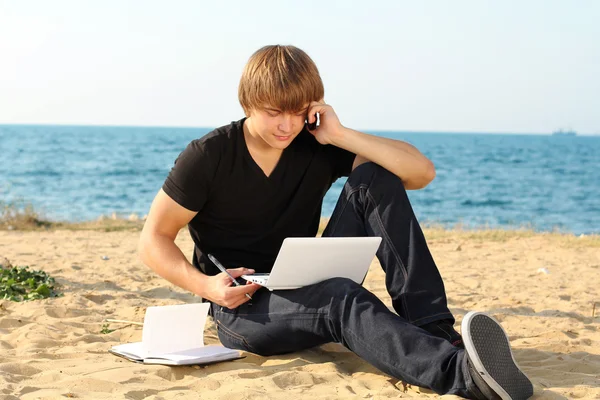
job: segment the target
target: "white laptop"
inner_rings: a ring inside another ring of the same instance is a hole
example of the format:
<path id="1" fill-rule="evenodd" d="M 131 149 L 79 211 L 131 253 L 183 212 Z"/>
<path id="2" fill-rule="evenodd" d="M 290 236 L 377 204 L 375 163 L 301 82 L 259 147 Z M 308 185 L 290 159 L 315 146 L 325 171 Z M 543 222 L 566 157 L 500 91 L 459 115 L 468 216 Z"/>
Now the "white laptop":
<path id="1" fill-rule="evenodd" d="M 283 239 L 284 240 L 270 274 L 259 274 L 243 275 L 242 278 L 266 287 L 271 290 L 293 289 L 317 283 L 330 278 L 339 277 L 349 278 L 358 283 L 362 283 L 381 242 L 381 237 L 299 237 Z"/>

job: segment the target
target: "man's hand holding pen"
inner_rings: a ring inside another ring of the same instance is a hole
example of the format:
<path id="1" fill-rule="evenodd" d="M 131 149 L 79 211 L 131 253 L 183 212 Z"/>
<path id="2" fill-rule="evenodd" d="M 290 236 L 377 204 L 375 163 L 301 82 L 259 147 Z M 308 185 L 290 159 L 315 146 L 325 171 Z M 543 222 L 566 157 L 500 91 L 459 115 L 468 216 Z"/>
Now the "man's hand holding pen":
<path id="1" fill-rule="evenodd" d="M 205 298 L 210 301 L 230 309 L 236 308 L 242 304 L 252 299 L 252 294 L 262 287 L 249 281 L 244 285 L 240 284 L 236 278 L 246 274 L 253 274 L 254 270 L 246 268 L 225 269 L 213 256 L 208 256 L 211 260 L 222 272 L 217 275 L 208 277 L 206 281 Z"/>

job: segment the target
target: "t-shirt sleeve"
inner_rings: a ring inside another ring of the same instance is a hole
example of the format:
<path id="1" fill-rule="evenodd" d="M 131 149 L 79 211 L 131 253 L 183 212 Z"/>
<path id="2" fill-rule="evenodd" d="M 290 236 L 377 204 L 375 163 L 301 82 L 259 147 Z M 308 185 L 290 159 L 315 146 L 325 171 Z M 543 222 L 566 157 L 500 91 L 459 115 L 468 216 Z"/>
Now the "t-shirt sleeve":
<path id="1" fill-rule="evenodd" d="M 332 145 L 326 145 L 326 152 L 327 158 L 331 161 L 333 168 L 333 177 L 334 181 L 340 177 L 345 176 L 349 176 L 352 170 L 352 166 L 356 155 L 353 153 L 339 147 Z"/>
<path id="2" fill-rule="evenodd" d="M 170 197 L 180 205 L 189 210 L 194 211 L 200 211 L 206 202 L 212 179 L 211 178 L 214 174 L 214 165 L 205 144 L 198 140 L 191 142 L 177 158 L 171 170 L 162 187 L 163 191 Z"/>

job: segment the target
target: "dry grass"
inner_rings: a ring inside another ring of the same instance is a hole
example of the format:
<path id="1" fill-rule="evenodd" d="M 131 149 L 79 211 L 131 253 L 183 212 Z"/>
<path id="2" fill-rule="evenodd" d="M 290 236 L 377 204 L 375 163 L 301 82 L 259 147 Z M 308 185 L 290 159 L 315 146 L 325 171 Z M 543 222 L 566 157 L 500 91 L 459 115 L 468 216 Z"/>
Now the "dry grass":
<path id="1" fill-rule="evenodd" d="M 423 229 L 427 240 L 448 240 L 446 239 L 482 242 L 505 242 L 534 237 L 544 237 L 561 246 L 571 248 L 583 246 L 584 247 L 600 247 L 600 235 L 596 234 L 592 235 L 581 235 L 577 236 L 571 233 L 557 232 L 537 232 L 532 229 L 521 228 L 517 229 L 483 228 L 473 228 L 455 227 L 451 228 L 437 227 L 427 227 Z"/>
<path id="2" fill-rule="evenodd" d="M 0 229 L 5 230 L 36 230 L 45 229 L 53 227 L 54 223 L 44 219 L 37 213 L 31 205 L 21 202 L 13 202 L 7 203 L 0 201 Z"/>
<path id="3" fill-rule="evenodd" d="M 0 230 L 30 231 L 51 230 L 61 229 L 68 230 L 118 231 L 129 230 L 141 230 L 143 226 L 143 221 L 131 221 L 124 219 L 112 219 L 104 218 L 94 221 L 76 222 L 74 223 L 70 222 L 52 221 L 47 219 L 35 210 L 32 205 L 22 202 L 13 202 L 7 203 L 0 201 Z"/>
<path id="4" fill-rule="evenodd" d="M 428 241 L 441 240 L 473 240 L 481 242 L 504 242 L 537 236 L 549 237 L 557 244 L 564 247 L 600 247 L 600 234 L 576 236 L 570 233 L 554 232 L 537 232 L 530 228 L 508 229 L 502 229 L 486 227 L 472 228 L 459 224 L 450 228 L 430 224 L 424 227 L 424 233 Z M 57 222 L 44 219 L 35 211 L 31 205 L 12 203 L 8 204 L 0 202 L 0 230 L 36 231 L 40 230 L 103 231 L 107 232 L 118 231 L 142 231 L 144 220 L 130 221 L 126 219 L 101 218 L 95 221 L 75 222 Z M 329 220 L 328 218 L 322 218 L 319 225 L 318 236 L 322 234 Z"/>
<path id="5" fill-rule="evenodd" d="M 141 231 L 145 221 L 131 221 L 124 219 L 103 219 L 105 220 L 90 221 L 75 223 L 61 223 L 55 227 L 57 228 L 66 230 L 79 231 L 85 230 L 110 232 L 117 231 Z"/>
<path id="6" fill-rule="evenodd" d="M 506 229 L 487 227 L 472 228 L 459 224 L 449 228 L 439 225 L 429 224 L 423 227 L 424 235 L 428 241 L 440 240 L 467 241 L 473 240 L 477 242 L 505 242 L 537 236 L 549 237 L 553 242 L 563 247 L 575 248 L 578 247 L 600 247 L 600 235 L 596 234 L 592 235 L 583 235 L 577 236 L 573 234 L 555 231 L 556 232 L 537 232 L 530 228 Z M 318 234 L 320 236 L 328 223 L 328 219 L 322 218 L 320 222 Z"/>

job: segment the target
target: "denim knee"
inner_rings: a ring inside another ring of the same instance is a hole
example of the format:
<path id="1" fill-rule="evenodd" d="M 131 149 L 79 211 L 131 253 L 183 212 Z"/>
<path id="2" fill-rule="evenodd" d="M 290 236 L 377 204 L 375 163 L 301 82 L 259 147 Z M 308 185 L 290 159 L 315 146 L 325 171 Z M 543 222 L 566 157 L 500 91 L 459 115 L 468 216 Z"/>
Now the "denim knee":
<path id="1" fill-rule="evenodd" d="M 373 162 L 367 162 L 360 165 L 353 170 L 349 176 L 348 183 L 353 186 L 361 184 L 361 183 L 368 184 L 372 183 L 374 180 L 403 185 L 401 179 L 384 168 Z"/>
<path id="2" fill-rule="evenodd" d="M 324 292 L 338 298 L 342 295 L 350 293 L 362 287 L 362 286 L 351 279 L 342 277 L 334 277 L 321 282 Z"/>
<path id="3" fill-rule="evenodd" d="M 355 301 L 355 298 L 360 295 L 361 292 L 366 290 L 362 285 L 348 278 L 336 277 L 321 282 L 322 285 L 323 295 L 329 297 L 331 307 L 329 310 L 330 313 L 337 314 L 338 311 L 344 309 Z"/>

